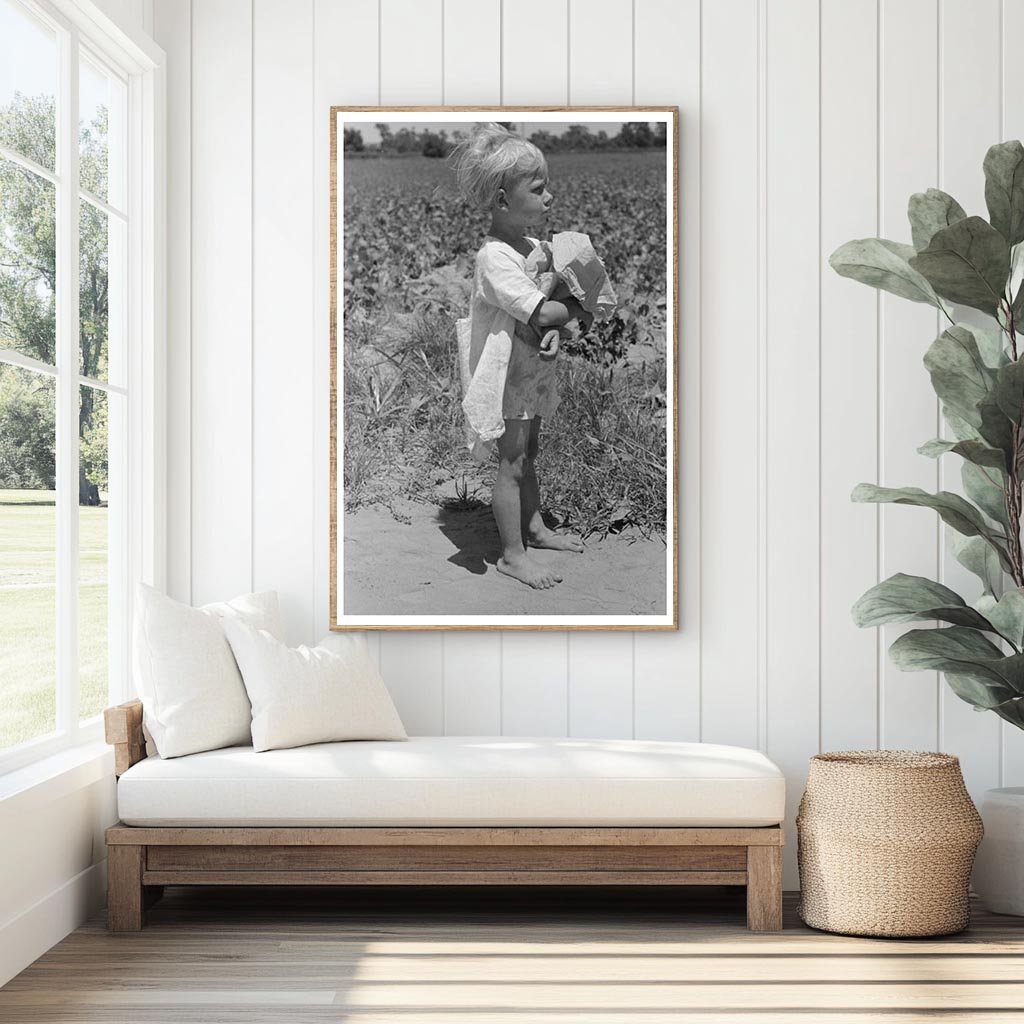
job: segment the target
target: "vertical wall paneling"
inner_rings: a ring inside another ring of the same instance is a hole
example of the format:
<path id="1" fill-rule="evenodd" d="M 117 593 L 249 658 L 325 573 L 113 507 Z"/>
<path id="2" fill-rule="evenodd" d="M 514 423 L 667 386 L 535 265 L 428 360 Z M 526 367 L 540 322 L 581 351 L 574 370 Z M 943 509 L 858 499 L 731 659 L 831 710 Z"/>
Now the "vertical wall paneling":
<path id="1" fill-rule="evenodd" d="M 408 733 L 419 735 L 444 735 L 443 663 L 444 659 L 443 634 L 439 631 L 419 633 L 387 634 L 380 646 L 379 664 L 382 675 Z"/>
<path id="2" fill-rule="evenodd" d="M 633 737 L 632 653 L 632 636 L 627 632 L 590 633 L 569 633 L 569 735 L 579 737 L 602 737 L 629 738 Z"/>
<path id="3" fill-rule="evenodd" d="M 634 664 L 635 731 L 638 738 L 699 740 L 700 725 L 700 448 L 701 426 L 700 385 L 701 326 L 700 322 L 701 226 L 700 171 L 700 67 L 701 21 L 700 0 L 637 0 L 635 7 L 635 103 L 639 105 L 674 105 L 680 108 L 678 220 L 679 224 L 679 329 L 676 341 L 678 412 L 678 453 L 679 502 L 676 517 L 679 552 L 679 599 L 680 629 L 676 633 L 636 633 Z"/>
<path id="4" fill-rule="evenodd" d="M 937 186 L 953 195 L 969 213 L 987 216 L 982 165 L 986 150 L 999 137 L 999 64 L 993 57 L 998 49 L 1000 0 L 942 0 L 939 13 L 940 77 L 939 125 L 941 149 Z M 959 699 L 943 681 L 940 690 L 942 709 L 941 749 L 958 754 L 969 788 L 976 799 L 987 789 L 1000 784 L 1000 720 L 993 714 L 979 715 L 972 707 Z M 942 563 L 940 580 L 971 602 L 981 593 L 979 581 L 956 561 L 945 540 L 950 529 L 940 522 Z M 950 454 L 939 459 L 940 488 L 963 494 L 959 457 Z M 995 321 L 974 310 L 957 307 L 955 319 L 996 330 Z M 973 70 L 968 76 L 962 73 L 965 66 Z M 924 375 L 920 386 L 928 386 Z"/>
<path id="5" fill-rule="evenodd" d="M 451 634 L 443 638 L 443 688 L 444 710 L 443 732 L 447 735 L 497 735 L 502 733 L 501 712 L 501 633 Z"/>
<path id="6" fill-rule="evenodd" d="M 314 129 L 312 60 L 313 0 L 282 4 L 277 0 L 253 0 L 253 446 L 253 585 L 256 590 L 275 589 L 279 595 L 286 639 L 293 644 L 314 642 L 317 638 L 308 593 L 314 572 L 313 491 L 314 471 L 312 439 L 314 422 L 310 393 L 315 349 L 321 342 L 313 330 L 315 264 L 310 239 L 314 205 L 313 180 Z"/>
<path id="7" fill-rule="evenodd" d="M 167 589 L 171 597 L 187 603 L 191 601 L 190 531 L 193 507 L 191 489 L 191 391 L 190 387 L 191 345 L 191 128 L 191 5 L 173 0 L 156 0 L 153 10 L 154 37 L 166 54 L 167 133 L 170 144 L 166 146 L 167 232 L 167 309 L 166 358 L 167 460 L 166 515 Z"/>
<path id="8" fill-rule="evenodd" d="M 444 635 L 444 720 L 446 733 L 469 735 L 500 734 L 502 677 L 501 654 L 502 635 L 496 631 L 481 632 L 453 632 Z M 445 0 L 445 38 L 443 72 L 446 104 L 468 103 L 473 105 L 499 102 L 501 87 L 500 3 L 496 0 L 469 4 L 464 0 Z"/>
<path id="9" fill-rule="evenodd" d="M 440 104 L 442 92 L 442 33 L 441 28 L 443 0 L 381 0 L 381 104 L 389 105 Z"/>
<path id="10" fill-rule="evenodd" d="M 766 714 L 765 750 L 787 775 L 787 820 L 793 821 L 806 776 L 808 758 L 819 751 L 819 632 L 804 612 L 819 607 L 819 458 L 820 454 L 819 361 L 819 284 L 821 265 L 819 246 L 819 0 L 786 0 L 768 5 L 765 29 L 768 59 L 765 71 L 767 132 L 766 164 L 768 204 L 766 223 L 767 282 L 766 443 L 767 447 Z M 795 870 L 796 846 L 790 842 L 785 851 L 788 870 Z"/>
<path id="11" fill-rule="evenodd" d="M 364 634 L 367 642 L 369 653 L 379 668 L 380 664 L 381 647 L 380 642 L 380 634 L 376 632 Z"/>
<path id="12" fill-rule="evenodd" d="M 380 0 L 380 87 L 382 104 L 398 106 L 440 104 L 443 77 L 441 16 L 443 0 Z M 444 634 L 392 632 L 380 635 L 382 670 L 404 721 L 408 712 L 412 717 L 411 731 L 441 735 L 444 730 Z"/>
<path id="13" fill-rule="evenodd" d="M 910 242 L 907 206 L 910 195 L 935 184 L 938 165 L 937 108 L 937 0 L 882 0 L 880 94 L 881 130 L 881 237 Z M 881 295 L 881 485 L 893 487 L 916 486 L 934 493 L 938 481 L 936 463 L 918 454 L 916 448 L 935 435 L 938 423 L 937 403 L 921 358 L 938 331 L 938 315 L 932 307 L 885 294 Z M 883 651 L 881 655 L 882 747 L 936 750 L 938 742 L 938 680 L 935 672 L 901 673 Z M 883 579 L 899 572 L 937 579 L 939 541 L 936 515 L 928 509 L 882 504 L 881 575 Z M 882 627 L 884 650 L 906 629 L 902 625 Z M 872 507 L 862 506 L 865 524 L 870 522 Z"/>
<path id="14" fill-rule="evenodd" d="M 629 105 L 632 101 L 632 0 L 603 0 L 585 3 L 570 0 L 569 55 L 570 101 L 578 105 Z M 631 736 L 633 731 L 633 635 L 620 631 L 600 636 L 569 635 L 569 658 L 570 727 L 574 736 Z M 595 26 L 603 26 L 604 31 L 595 31 Z"/>
<path id="15" fill-rule="evenodd" d="M 998 43 L 998 64 L 1002 76 L 999 109 L 1001 117 L 998 140 L 1024 140 L 1024 105 L 1019 100 L 1024 94 L 1024 62 L 1020 61 L 1019 40 L 1024 38 L 1024 5 L 1010 0 L 1002 3 L 1001 20 L 1001 38 Z M 1002 751 L 1002 786 L 1024 786 L 1024 732 L 1008 723 L 1001 723 Z M 990 60 L 994 55 L 994 47 L 990 51 Z"/>
<path id="16" fill-rule="evenodd" d="M 820 652 L 821 656 L 821 746 L 823 750 L 875 748 L 878 737 L 878 631 L 856 628 L 849 612 L 857 597 L 877 582 L 878 511 L 849 500 L 854 485 L 877 480 L 877 330 L 878 296 L 874 290 L 839 276 L 830 268 L 827 257 L 846 241 L 877 235 L 877 0 L 823 0 L 821 11 L 821 276 L 821 518 Z"/>
<path id="17" fill-rule="evenodd" d="M 498 105 L 501 101 L 501 0 L 443 0 L 444 21 L 443 100 L 446 105 Z"/>
<path id="18" fill-rule="evenodd" d="M 680 632 L 676 634 L 574 633 L 385 633 L 368 638 L 410 732 L 666 737 L 763 746 L 786 770 L 795 800 L 809 753 L 821 747 L 942 747 L 961 756 L 970 788 L 1024 783 L 1024 735 L 958 703 L 933 674 L 900 674 L 884 649 L 905 627 L 859 632 L 850 621 L 849 606 L 872 582 L 901 570 L 965 585 L 959 568 L 943 551 L 935 516 L 923 509 L 853 505 L 848 496 L 856 482 L 957 488 L 956 462 L 940 469 L 915 449 L 939 430 L 938 412 L 921 358 L 940 326 L 935 312 L 840 279 L 826 266 L 829 253 L 855 236 L 910 240 L 905 208 L 911 192 L 943 186 L 974 212 L 984 212 L 980 163 L 987 144 L 1024 135 L 1024 75 L 1012 44 L 1024 31 L 1021 5 L 992 0 L 734 0 L 553 0 L 329 0 L 177 3 L 153 0 L 153 30 L 173 58 L 169 67 L 168 579 L 172 594 L 200 603 L 259 586 L 280 590 L 291 640 L 316 640 L 328 623 L 328 108 L 333 104 L 671 104 L 680 106 Z"/>
<path id="19" fill-rule="evenodd" d="M 630 103 L 633 89 L 634 54 L 633 45 L 633 0 L 569 0 L 569 96 L 572 104 L 603 105 L 625 105 Z"/>
<path id="20" fill-rule="evenodd" d="M 525 105 L 564 104 L 568 103 L 567 20 L 567 0 L 507 0 L 502 4 L 503 78 L 502 89 L 503 103 L 507 105 Z"/>
<path id="21" fill-rule="evenodd" d="M 502 732 L 507 735 L 568 736 L 568 648 L 566 634 L 546 631 L 537 633 L 513 632 L 504 634 L 502 642 Z"/>
<path id="22" fill-rule="evenodd" d="M 701 648 L 702 665 L 701 736 L 704 741 L 759 746 L 758 584 L 758 307 L 759 276 L 758 245 L 759 207 L 758 145 L 758 9 L 755 0 L 729 0 L 703 4 L 701 43 L 701 240 L 701 516 L 702 532 Z"/>
<path id="23" fill-rule="evenodd" d="M 192 344 L 191 354 L 192 482 L 191 561 L 192 597 L 196 604 L 231 598 L 252 588 L 252 150 L 251 146 L 252 30 L 251 7 L 226 0 L 206 0 L 192 5 L 192 247 L 191 288 Z"/>
<path id="24" fill-rule="evenodd" d="M 318 638 L 327 630 L 331 617 L 329 606 L 329 413 L 330 366 L 329 361 L 329 168 L 330 158 L 329 111 L 333 105 L 372 105 L 379 102 L 378 39 L 378 0 L 349 0 L 342 6 L 330 0 L 314 0 L 314 28 L 310 44 L 314 73 L 314 100 L 311 114 L 314 128 L 313 169 L 313 213 L 311 248 L 314 271 L 313 286 L 313 373 L 309 394 L 313 412 L 313 433 L 309 443 L 313 454 L 314 476 L 312 496 L 314 559 L 311 600 L 314 619 L 314 636 Z M 369 636 L 371 654 L 379 658 L 379 637 Z"/>

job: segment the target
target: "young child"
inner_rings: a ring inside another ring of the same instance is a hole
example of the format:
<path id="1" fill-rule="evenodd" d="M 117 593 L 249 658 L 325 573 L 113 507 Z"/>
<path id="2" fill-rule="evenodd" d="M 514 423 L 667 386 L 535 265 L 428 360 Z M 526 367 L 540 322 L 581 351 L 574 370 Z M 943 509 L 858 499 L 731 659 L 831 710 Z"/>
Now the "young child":
<path id="1" fill-rule="evenodd" d="M 477 254 L 469 317 L 458 322 L 460 361 L 466 392 L 464 403 L 469 446 L 479 460 L 496 444 L 500 460 L 491 503 L 502 545 L 497 570 L 537 589 L 548 589 L 563 578 L 528 555 L 529 547 L 581 552 L 584 546 L 577 536 L 556 534 L 544 525 L 535 463 L 543 420 L 557 408 L 556 363 L 561 331 L 575 321 L 577 330 L 589 328 L 590 314 L 571 296 L 552 267 L 551 254 L 528 230 L 544 231 L 552 201 L 545 157 L 535 145 L 494 123 L 478 126 L 450 156 L 460 194 L 491 216 L 488 234 Z"/>

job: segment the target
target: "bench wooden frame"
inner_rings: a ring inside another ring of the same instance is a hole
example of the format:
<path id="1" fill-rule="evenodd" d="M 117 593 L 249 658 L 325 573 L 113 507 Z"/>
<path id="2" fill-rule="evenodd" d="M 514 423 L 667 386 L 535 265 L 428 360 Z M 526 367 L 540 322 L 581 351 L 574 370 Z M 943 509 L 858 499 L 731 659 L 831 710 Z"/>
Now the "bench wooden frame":
<path id="1" fill-rule="evenodd" d="M 723 885 L 747 886 L 747 927 L 754 931 L 779 931 L 782 926 L 782 829 L 777 826 L 756 828 L 576 827 L 135 827 L 119 823 L 106 830 L 108 853 L 108 928 L 113 931 L 137 931 L 143 927 L 146 908 L 160 898 L 166 885 Z M 147 755 L 140 701 L 132 701 L 105 711 L 105 739 L 115 747 L 115 771 L 118 777 Z"/>

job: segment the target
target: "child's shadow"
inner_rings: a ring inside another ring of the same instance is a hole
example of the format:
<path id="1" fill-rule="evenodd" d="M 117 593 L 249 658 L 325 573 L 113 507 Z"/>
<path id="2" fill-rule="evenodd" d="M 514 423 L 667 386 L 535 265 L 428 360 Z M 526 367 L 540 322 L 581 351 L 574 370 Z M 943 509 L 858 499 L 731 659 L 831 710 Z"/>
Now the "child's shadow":
<path id="1" fill-rule="evenodd" d="M 499 535 L 490 505 L 480 502 L 467 506 L 467 502 L 451 499 L 438 510 L 437 519 L 441 531 L 457 549 L 447 560 L 451 563 L 477 575 L 486 574 L 488 565 L 495 565 L 500 547 Z"/>

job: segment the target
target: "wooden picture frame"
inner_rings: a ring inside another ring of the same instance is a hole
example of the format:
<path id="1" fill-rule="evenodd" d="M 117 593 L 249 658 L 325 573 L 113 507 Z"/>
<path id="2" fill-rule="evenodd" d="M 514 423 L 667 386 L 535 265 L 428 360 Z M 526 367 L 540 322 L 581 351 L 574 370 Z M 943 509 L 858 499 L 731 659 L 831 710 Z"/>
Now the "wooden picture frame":
<path id="1" fill-rule="evenodd" d="M 678 628 L 678 450 L 679 200 L 678 107 L 359 107 L 337 106 L 330 109 L 330 601 L 332 630 L 439 629 L 673 630 Z M 494 120 L 539 145 L 545 156 L 554 200 L 547 229 L 528 232 L 531 246 L 568 231 L 588 234 L 618 296 L 614 312 L 583 335 L 563 335 L 558 367 L 559 409 L 539 426 L 541 504 L 549 530 L 583 536 L 584 552 L 529 551 L 555 585 L 534 588 L 497 569 L 500 546 L 489 503 L 497 462 L 474 462 L 459 441 L 465 360 L 460 370 L 454 324 L 469 313 L 476 252 L 488 236 L 489 217 L 458 196 L 447 151 L 477 124 Z"/>

